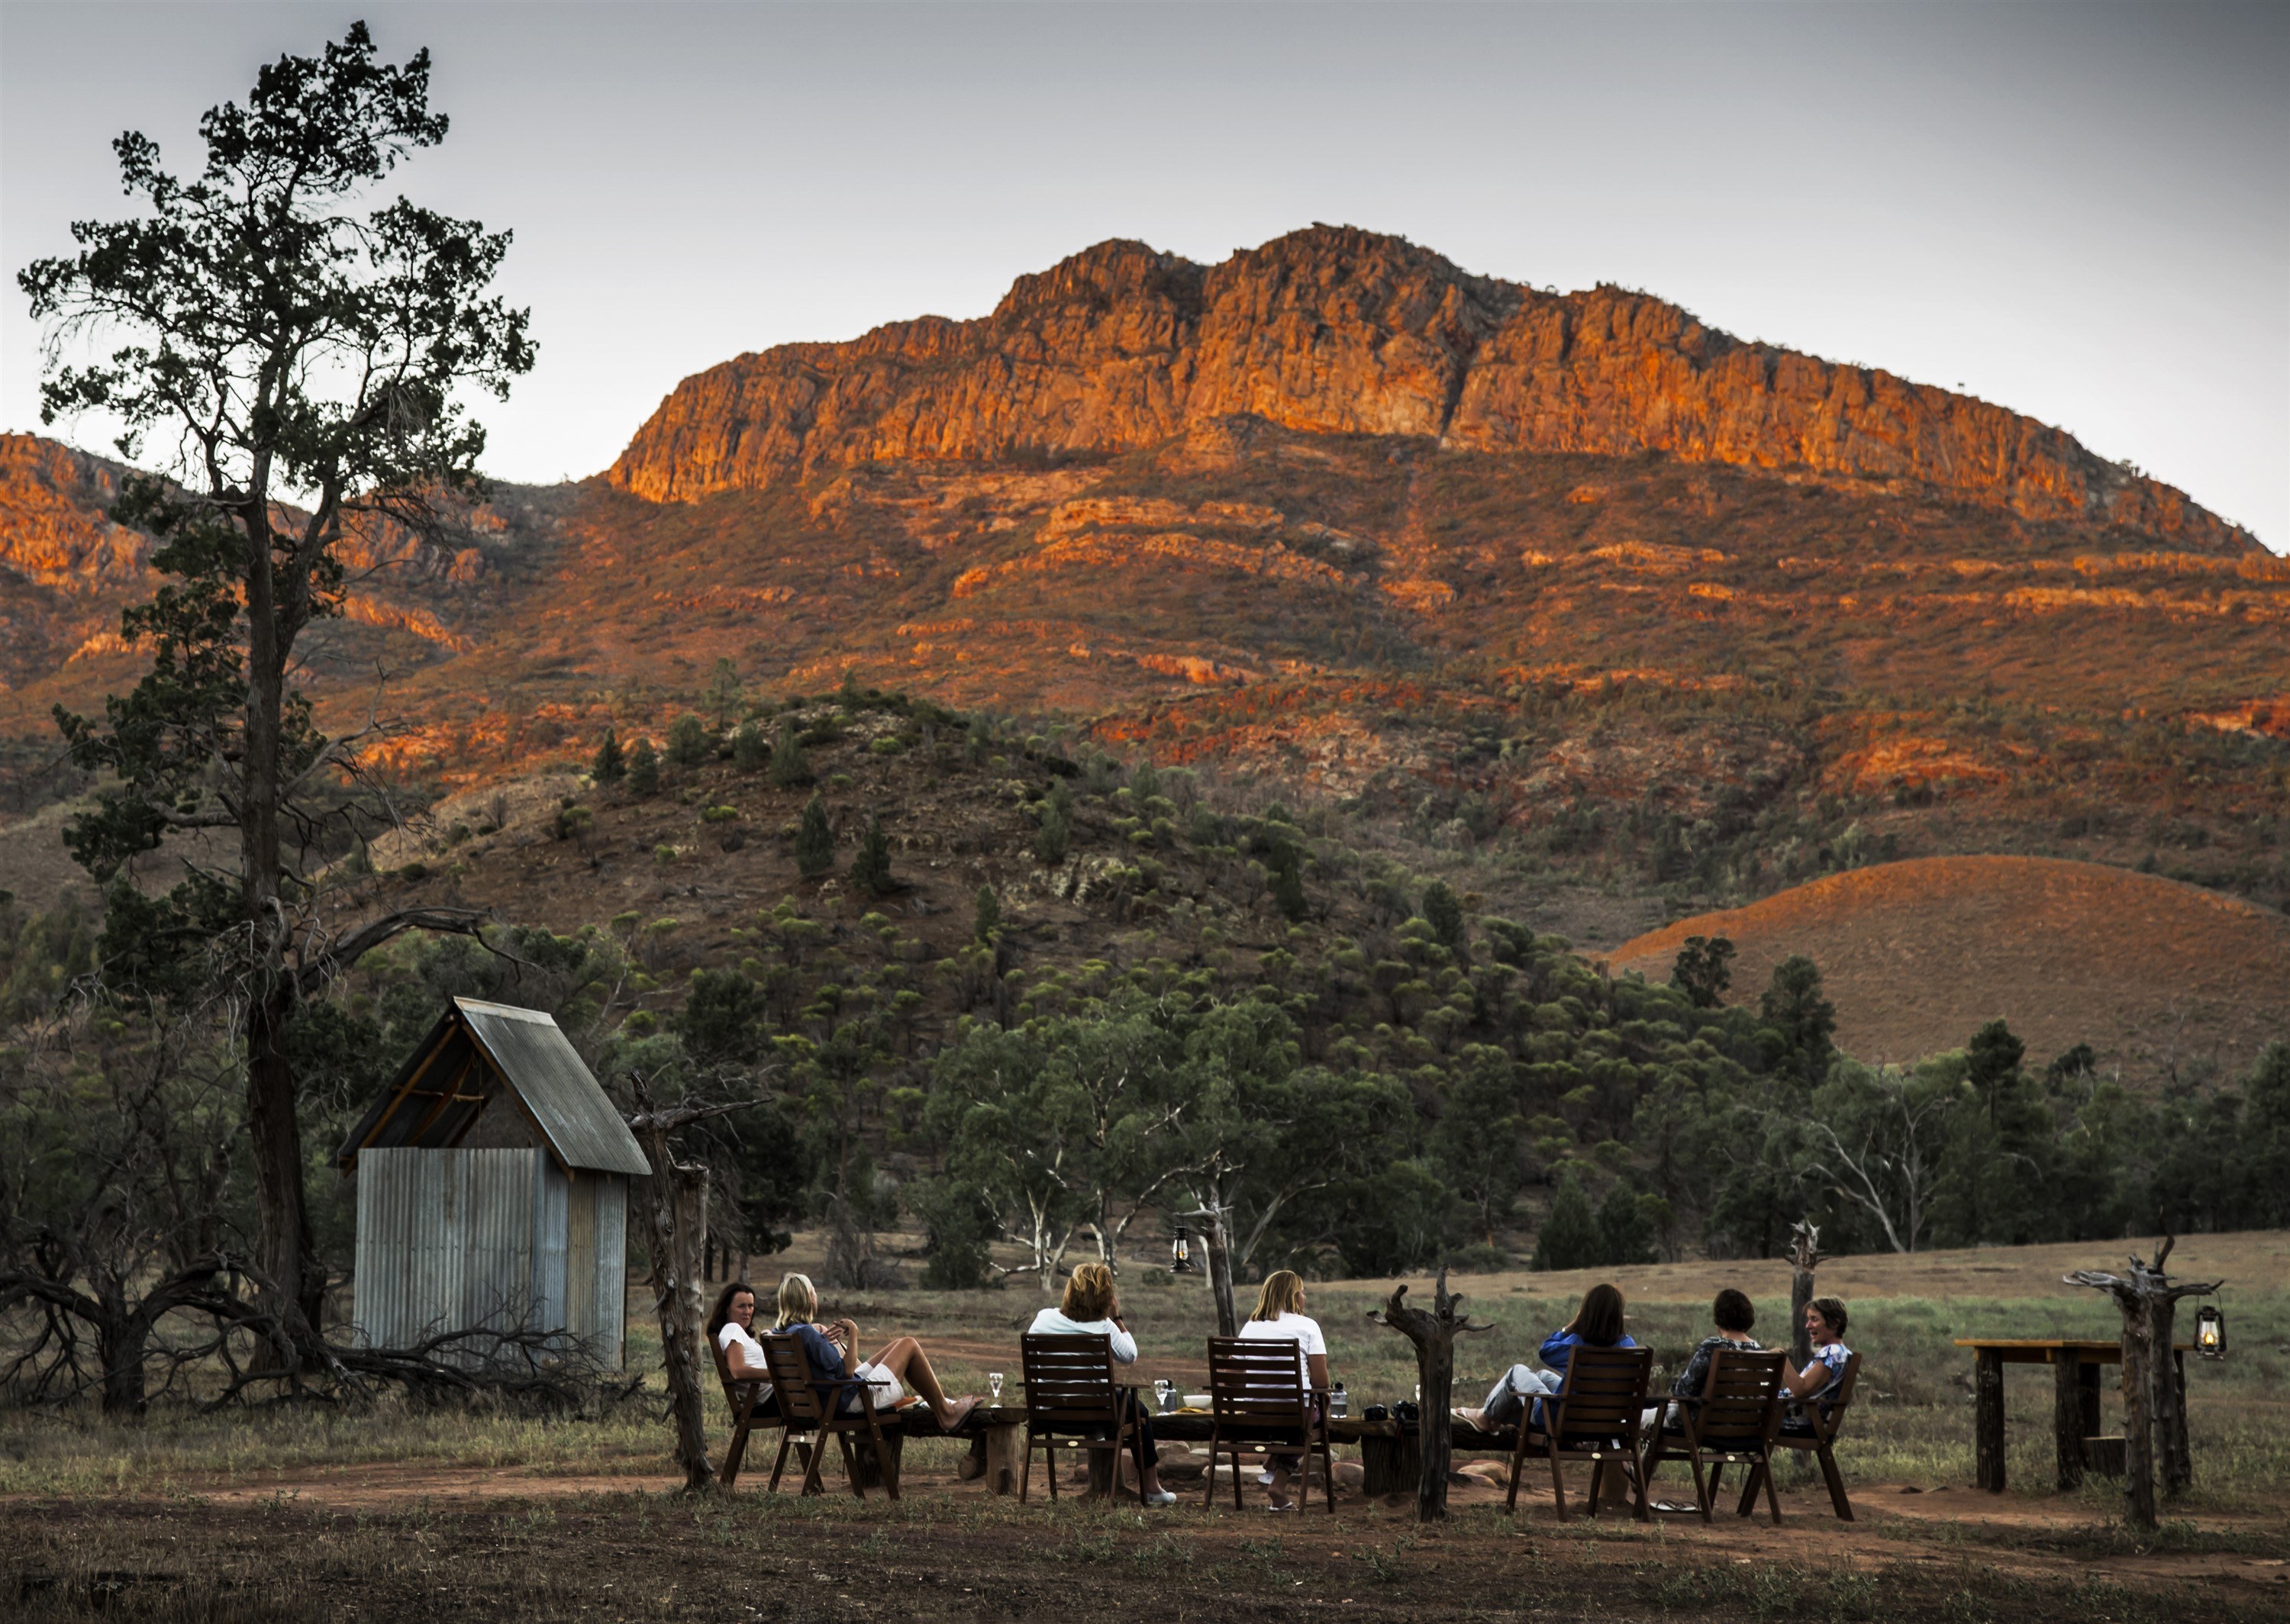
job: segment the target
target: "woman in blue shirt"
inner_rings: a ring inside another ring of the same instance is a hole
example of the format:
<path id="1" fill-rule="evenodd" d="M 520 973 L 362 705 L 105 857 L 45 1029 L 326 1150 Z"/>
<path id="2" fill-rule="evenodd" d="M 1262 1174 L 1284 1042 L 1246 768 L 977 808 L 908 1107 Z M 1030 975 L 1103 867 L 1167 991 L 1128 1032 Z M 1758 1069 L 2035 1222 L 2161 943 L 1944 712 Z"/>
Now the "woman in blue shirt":
<path id="1" fill-rule="evenodd" d="M 1601 1282 L 1587 1292 L 1574 1317 L 1544 1341 L 1539 1352 L 1547 1370 L 1539 1372 L 1524 1364 L 1513 1365 L 1493 1388 L 1480 1410 L 1462 1410 L 1463 1418 L 1484 1428 L 1493 1429 L 1516 1424 L 1531 1399 L 1536 1401 L 1535 1422 L 1541 1424 L 1540 1396 L 1559 1392 L 1573 1349 L 1577 1346 L 1632 1348 L 1637 1346 L 1624 1330 L 1624 1300 L 1617 1286 Z"/>
<path id="2" fill-rule="evenodd" d="M 854 1375 L 869 1381 L 894 1403 L 901 1379 L 911 1383 L 931 1407 L 943 1430 L 951 1432 L 979 1403 L 975 1398 L 949 1399 L 943 1391 L 923 1348 L 914 1337 L 897 1337 L 871 1362 L 853 1363 L 858 1329 L 848 1317 L 829 1324 L 813 1322 L 818 1310 L 816 1290 L 806 1276 L 792 1272 L 782 1278 L 777 1295 L 777 1316 L 772 1332 L 794 1336 L 802 1343 L 814 1374 L 833 1378 Z M 840 1404 L 844 1413 L 859 1410 L 857 1392 L 846 1388 Z M 821 1398 L 827 1401 L 833 1390 L 823 1381 L 817 1385 Z M 877 1412 L 889 1408 L 889 1402 L 877 1402 Z"/>

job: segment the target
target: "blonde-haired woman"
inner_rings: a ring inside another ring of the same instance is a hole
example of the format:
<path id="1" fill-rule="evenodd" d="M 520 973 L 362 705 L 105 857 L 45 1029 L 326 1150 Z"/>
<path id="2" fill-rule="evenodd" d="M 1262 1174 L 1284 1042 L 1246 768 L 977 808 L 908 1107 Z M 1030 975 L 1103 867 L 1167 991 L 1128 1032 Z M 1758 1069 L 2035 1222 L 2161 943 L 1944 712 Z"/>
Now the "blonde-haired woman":
<path id="1" fill-rule="evenodd" d="M 1077 1266 L 1068 1278 L 1059 1307 L 1041 1308 L 1029 1328 L 1028 1335 L 1102 1335 L 1108 1337 L 1113 1359 L 1120 1364 L 1134 1364 L 1139 1355 L 1136 1341 L 1122 1320 L 1112 1271 L 1105 1263 L 1087 1263 Z M 1136 1413 L 1135 1463 L 1146 1504 L 1159 1506 L 1173 1505 L 1176 1497 L 1161 1487 L 1149 1414 L 1141 1409 Z M 1125 1404 L 1133 1403 L 1133 1395 L 1123 1388 Z"/>
<path id="2" fill-rule="evenodd" d="M 816 1322 L 818 1300 L 815 1286 L 806 1276 L 789 1272 L 779 1285 L 773 1333 L 794 1335 L 803 1346 L 814 1372 L 826 1378 L 856 1377 L 875 1386 L 888 1403 L 897 1400 L 901 1380 L 910 1383 L 931 1408 L 942 1430 L 951 1432 L 979 1402 L 974 1396 L 951 1400 L 945 1394 L 920 1343 L 911 1336 L 896 1337 L 872 1360 L 852 1364 L 859 1332 L 854 1321 L 845 1318 L 829 1324 Z M 859 1409 L 858 1394 L 846 1389 L 841 1404 L 845 1413 Z M 822 1382 L 818 1389 L 823 1402 L 832 1391 Z"/>
<path id="3" fill-rule="evenodd" d="M 1256 1309 L 1238 1334 L 1245 1340 L 1293 1340 L 1299 1345 L 1300 1370 L 1310 1392 L 1325 1394 L 1329 1385 L 1325 1340 L 1318 1323 L 1302 1313 L 1307 1302 L 1304 1283 L 1295 1272 L 1283 1269 L 1270 1274 L 1262 1284 Z M 1298 1486 L 1292 1476 L 1301 1468 L 1302 1458 L 1299 1452 L 1271 1452 L 1264 1478 L 1274 1511 L 1293 1508 Z"/>

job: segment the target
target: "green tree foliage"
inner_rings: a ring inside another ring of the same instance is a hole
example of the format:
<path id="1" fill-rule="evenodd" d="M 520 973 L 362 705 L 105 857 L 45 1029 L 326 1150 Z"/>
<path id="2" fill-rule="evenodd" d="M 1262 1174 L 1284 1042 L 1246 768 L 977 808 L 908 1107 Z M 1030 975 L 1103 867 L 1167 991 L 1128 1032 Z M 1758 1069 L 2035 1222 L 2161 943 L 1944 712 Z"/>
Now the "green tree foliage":
<path id="1" fill-rule="evenodd" d="M 870 817 L 853 860 L 849 876 L 854 887 L 864 895 L 877 898 L 891 895 L 902 888 L 892 873 L 889 841 L 879 817 Z"/>
<path id="2" fill-rule="evenodd" d="M 1045 866 L 1053 867 L 1064 863 L 1070 845 L 1072 805 L 1070 791 L 1062 777 L 1053 780 L 1044 806 L 1041 822 L 1034 842 L 1035 857 Z"/>
<path id="3" fill-rule="evenodd" d="M 703 765 L 713 755 L 713 746 L 706 724 L 698 716 L 687 713 L 678 717 L 670 726 L 667 745 L 667 758 L 672 764 L 684 769 Z"/>
<path id="4" fill-rule="evenodd" d="M 316 1324 L 326 1272 L 310 1240 L 296 1095 L 284 1037 L 297 1001 L 403 929 L 456 923 L 432 912 L 387 916 L 345 937 L 314 903 L 316 864 L 390 813 L 360 793 L 356 740 L 324 738 L 290 676 L 302 632 L 342 611 L 345 540 L 390 520 L 431 527 L 430 494 L 471 489 L 484 437 L 459 403 L 474 390 L 501 396 L 533 363 L 525 315 L 485 294 L 509 239 L 398 198 L 358 212 L 405 156 L 444 140 L 448 121 L 429 108 L 427 52 L 397 68 L 378 61 L 364 24 L 314 58 L 284 56 L 262 68 L 246 102 L 217 105 L 201 119 L 204 164 L 189 180 L 166 172 L 156 143 L 132 132 L 115 143 L 125 189 L 143 202 L 130 220 L 75 224 L 76 255 L 35 261 L 18 280 L 51 333 L 115 344 L 106 359 L 70 365 L 60 343 L 43 383 L 44 421 L 89 411 L 124 424 L 119 449 L 132 459 L 148 439 L 174 451 L 175 485 L 131 477 L 112 516 L 154 537 L 152 564 L 168 584 L 123 619 L 123 633 L 151 650 L 152 668 L 129 694 L 108 696 L 100 723 L 58 710 L 73 763 L 109 785 L 67 831 L 68 849 L 102 881 L 176 829 L 228 829 L 239 847 L 231 883 L 194 876 L 163 899 L 143 956 L 202 960 L 201 976 L 240 988 L 259 1261 L 299 1315 L 298 1339 Z"/>
<path id="5" fill-rule="evenodd" d="M 1685 939 L 1673 965 L 1670 984 L 1684 991 L 1697 1009 L 1714 1009 L 1720 1006 L 1732 980 L 1731 964 L 1735 954 L 1735 945 L 1726 937 L 1706 938 L 1696 934 Z"/>
<path id="6" fill-rule="evenodd" d="M 752 1065 L 761 1059 L 765 1046 L 766 1004 L 762 989 L 741 972 L 696 969 L 690 980 L 685 1006 L 674 1023 L 687 1052 L 702 1064 Z"/>
<path id="7" fill-rule="evenodd" d="M 813 777 L 800 741 L 796 716 L 791 712 L 783 715 L 771 753 L 768 772 L 769 782 L 775 788 L 789 789 L 808 786 L 813 782 Z"/>
<path id="8" fill-rule="evenodd" d="M 741 772 L 752 772 L 764 765 L 772 753 L 761 726 L 751 720 L 741 723 L 733 732 L 732 737 L 732 756 L 735 766 Z"/>
<path id="9" fill-rule="evenodd" d="M 1659 1196 L 1642 1196 L 1620 1180 L 1613 1185 L 1597 1212 L 1595 1267 L 1625 1266 L 1653 1262 L 1657 1258 L 1654 1244 L 1664 1206 Z"/>
<path id="10" fill-rule="evenodd" d="M 1266 870 L 1269 893 L 1283 916 L 1293 923 L 1307 918 L 1311 906 L 1302 882 L 1301 853 L 1295 843 L 1284 839 L 1274 842 L 1266 858 Z"/>
<path id="11" fill-rule="evenodd" d="M 834 860 L 834 842 L 827 810 L 821 796 L 815 795 L 805 804 L 795 841 L 794 856 L 799 874 L 805 878 L 821 878 L 831 869 Z"/>
<path id="12" fill-rule="evenodd" d="M 626 765 L 622 749 L 614 729 L 608 727 L 593 759 L 590 775 L 593 782 L 601 787 L 613 787 L 621 782 L 626 774 Z"/>
<path id="13" fill-rule="evenodd" d="M 1532 1265 L 1535 1269 L 1551 1271 L 1595 1267 L 1599 1263 L 1600 1239 L 1597 1222 L 1589 1200 L 1572 1168 L 1563 1172 L 1556 1187 L 1549 1209 L 1540 1232 Z"/>
<path id="14" fill-rule="evenodd" d="M 1497 1226 L 1507 1221 L 1524 1179 L 1522 1125 L 1514 1063 L 1501 1049 L 1489 1045 L 1473 1045 L 1453 1074 L 1431 1140 L 1438 1165 L 1448 1184 L 1474 1211 L 1475 1225 L 1485 1244 L 1495 1244 Z"/>
<path id="15" fill-rule="evenodd" d="M 1444 880 L 1434 880 L 1424 891 L 1421 914 L 1431 926 L 1438 942 L 1452 952 L 1462 949 L 1464 945 L 1465 921 L 1460 900 Z"/>
<path id="16" fill-rule="evenodd" d="M 661 781 L 661 762 L 649 738 L 639 737 L 629 751 L 626 780 L 630 794 L 647 799 L 659 792 Z"/>
<path id="17" fill-rule="evenodd" d="M 1812 959 L 1803 955 L 1792 955 L 1777 964 L 1759 1005 L 1764 1021 L 1777 1035 L 1792 1066 L 1808 1086 L 1816 1086 L 1826 1077 L 1832 1055 L 1836 1018 L 1834 1006 L 1824 996 L 1820 971 Z"/>
<path id="18" fill-rule="evenodd" d="M 981 884 L 975 896 L 973 934 L 973 940 L 981 944 L 990 944 L 1002 928 L 1003 916 L 997 895 L 990 884 Z"/>

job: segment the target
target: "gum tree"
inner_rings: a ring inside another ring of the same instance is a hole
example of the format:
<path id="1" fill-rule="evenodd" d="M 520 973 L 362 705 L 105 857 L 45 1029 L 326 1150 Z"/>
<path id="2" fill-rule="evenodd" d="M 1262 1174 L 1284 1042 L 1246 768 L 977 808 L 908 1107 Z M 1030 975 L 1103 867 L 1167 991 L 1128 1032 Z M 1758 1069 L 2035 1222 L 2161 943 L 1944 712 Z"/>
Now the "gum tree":
<path id="1" fill-rule="evenodd" d="M 397 198 L 370 207 L 370 195 L 410 155 L 444 138 L 448 119 L 428 107 L 429 56 L 384 63 L 361 22 L 314 59 L 285 55 L 262 68 L 246 101 L 215 106 L 200 121 L 206 160 L 195 178 L 169 173 L 154 140 L 132 132 L 115 142 L 124 190 L 142 204 L 134 219 L 75 223 L 76 254 L 32 263 L 18 280 L 48 332 L 43 420 L 89 412 L 120 426 L 119 451 L 132 460 L 149 448 L 170 478 L 130 479 L 113 517 L 150 533 L 164 585 L 122 627 L 153 664 L 132 692 L 108 697 L 100 720 L 56 711 L 74 763 L 104 776 L 95 804 L 68 827 L 71 854 L 103 882 L 178 833 L 207 830 L 236 841 L 236 862 L 198 865 L 166 896 L 145 900 L 118 878 L 107 932 L 107 980 L 196 977 L 230 992 L 240 1023 L 258 1211 L 257 1260 L 298 1342 L 312 1347 L 325 1276 L 311 1245 L 287 1030 L 296 1007 L 369 949 L 411 928 L 475 929 L 475 916 L 446 909 L 388 912 L 338 932 L 320 914 L 316 873 L 324 853 L 389 811 L 360 764 L 360 733 L 328 738 L 291 676 L 300 635 L 343 608 L 345 528 L 394 522 L 429 527 L 434 496 L 474 488 L 484 436 L 456 398 L 472 388 L 499 396 L 533 364 L 525 314 L 485 293 L 510 238 Z M 108 357 L 68 364 L 75 340 Z"/>

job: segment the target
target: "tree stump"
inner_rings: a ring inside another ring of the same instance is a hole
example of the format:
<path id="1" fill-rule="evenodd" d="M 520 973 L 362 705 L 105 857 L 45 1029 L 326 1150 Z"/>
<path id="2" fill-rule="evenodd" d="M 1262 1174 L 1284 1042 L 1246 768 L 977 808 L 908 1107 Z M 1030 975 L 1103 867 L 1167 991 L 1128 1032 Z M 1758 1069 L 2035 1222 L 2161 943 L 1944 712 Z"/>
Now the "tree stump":
<path id="1" fill-rule="evenodd" d="M 2127 1276 L 2080 1269 L 2063 1277 L 2065 1283 L 2110 1292 L 2123 1317 L 2124 1471 L 2127 1520 L 2136 1528 L 2151 1531 L 2158 1526 L 2155 1469 L 2160 1464 L 2166 1492 L 2174 1495 L 2192 1479 L 2185 1418 L 2183 1366 L 2172 1342 L 2176 1301 L 2182 1297 L 2214 1293 L 2223 1282 L 2173 1282 L 2165 1267 L 2176 1237 L 2166 1236 L 2159 1244 L 2152 1265 L 2132 1254 Z"/>
<path id="2" fill-rule="evenodd" d="M 1407 1337 L 1415 1346 L 1421 1389 L 1415 1434 L 1417 1452 L 1417 1513 L 1420 1521 L 1440 1520 L 1447 1515 L 1448 1476 L 1452 1456 L 1451 1397 L 1453 1375 L 1453 1342 L 1457 1334 L 1489 1331 L 1493 1325 L 1470 1324 L 1461 1311 L 1464 1298 L 1446 1292 L 1446 1268 L 1441 1266 L 1431 1311 L 1405 1306 L 1406 1285 L 1397 1284 L 1383 1308 L 1368 1316 Z"/>

